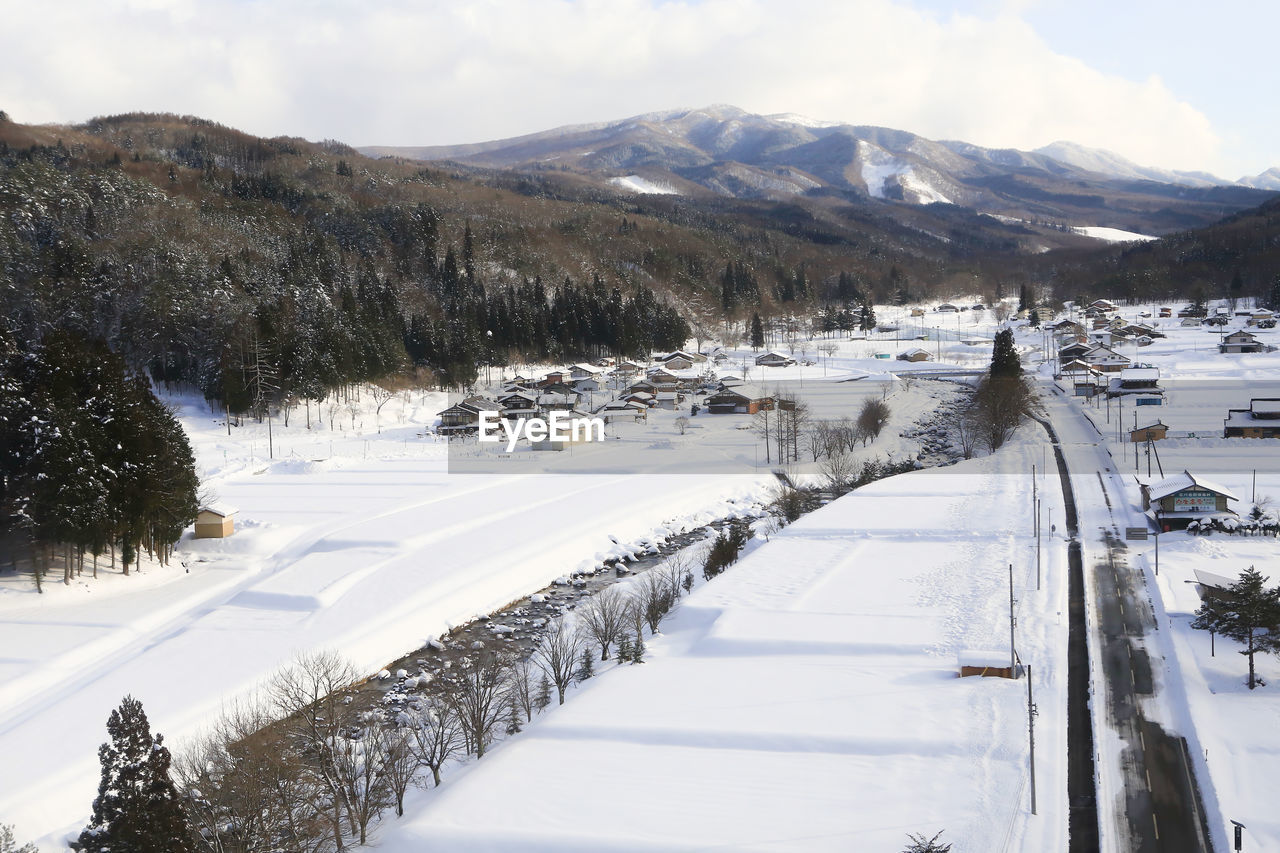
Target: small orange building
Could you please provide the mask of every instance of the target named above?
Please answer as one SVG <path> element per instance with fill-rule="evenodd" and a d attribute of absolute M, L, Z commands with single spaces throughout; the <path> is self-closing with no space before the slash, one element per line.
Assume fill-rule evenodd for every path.
<path fill-rule="evenodd" d="M 224 538 L 232 535 L 234 531 L 234 521 L 235 509 L 222 504 L 213 504 L 200 507 L 194 527 L 194 538 Z"/>

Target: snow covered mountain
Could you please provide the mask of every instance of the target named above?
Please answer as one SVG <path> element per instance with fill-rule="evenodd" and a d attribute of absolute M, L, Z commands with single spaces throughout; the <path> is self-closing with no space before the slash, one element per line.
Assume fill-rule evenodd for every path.
<path fill-rule="evenodd" d="M 1262 203 L 1268 196 L 1258 192 L 1280 190 L 1280 171 L 1235 185 L 1204 173 L 1176 172 L 1142 167 L 1108 152 L 1059 141 L 1037 151 L 986 148 L 961 141 L 935 141 L 901 130 L 818 121 L 794 114 L 754 115 L 731 105 L 648 113 L 612 122 L 567 126 L 519 137 L 467 145 L 427 147 L 372 146 L 359 149 L 365 154 L 456 163 L 490 169 L 541 172 L 551 169 L 580 175 L 614 192 L 637 195 L 661 191 L 689 196 L 790 201 L 798 196 L 913 207 L 946 204 L 1026 222 L 1105 226 L 1154 235 L 1210 222 L 1238 209 Z"/>

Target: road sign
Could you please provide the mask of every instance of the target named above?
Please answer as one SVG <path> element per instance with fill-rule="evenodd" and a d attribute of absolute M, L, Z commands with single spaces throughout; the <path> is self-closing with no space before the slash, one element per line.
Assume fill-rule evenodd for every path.
<path fill-rule="evenodd" d="M 1148 530 L 1144 527 L 1128 527 L 1126 530 L 1126 540 L 1131 541 L 1145 541 L 1148 537 Z"/>

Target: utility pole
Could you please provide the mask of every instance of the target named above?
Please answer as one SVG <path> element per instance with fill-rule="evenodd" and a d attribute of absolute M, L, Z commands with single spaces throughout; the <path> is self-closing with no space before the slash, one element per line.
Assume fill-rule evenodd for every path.
<path fill-rule="evenodd" d="M 1033 815 L 1037 815 L 1036 786 L 1036 780 L 1034 754 L 1035 747 L 1034 732 L 1034 719 L 1039 714 L 1033 699 L 1032 680 L 1031 676 L 1032 668 L 1028 663 L 1027 668 L 1027 698 L 1029 745 L 1030 793 L 1031 811 Z"/>
<path fill-rule="evenodd" d="M 1033 535 L 1039 537 L 1039 520 L 1036 475 L 1036 467 L 1033 463 L 1032 468 L 1033 502 Z"/>
<path fill-rule="evenodd" d="M 1011 674 L 1016 677 L 1016 669 L 1015 632 L 1016 618 L 1014 608 L 1015 603 L 1013 583 L 1013 571 L 1012 562 L 1009 565 L 1009 589 L 1010 611 L 1010 658 L 1011 662 L 1010 667 Z"/>
<path fill-rule="evenodd" d="M 1037 528 L 1036 533 L 1036 558 L 1037 580 L 1037 591 L 1041 590 L 1041 531 L 1039 523 L 1040 513 L 1040 502 L 1037 498 L 1036 505 Z"/>

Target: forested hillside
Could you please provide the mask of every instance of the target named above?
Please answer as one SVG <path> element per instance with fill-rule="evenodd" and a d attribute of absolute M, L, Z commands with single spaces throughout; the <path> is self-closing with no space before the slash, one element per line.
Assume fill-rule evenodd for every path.
<path fill-rule="evenodd" d="M 3 323 L 24 348 L 54 329 L 69 329 L 104 343 L 158 380 L 190 383 L 236 412 L 258 411 L 282 397 L 318 397 L 346 383 L 414 370 L 421 381 L 464 387 L 485 363 L 642 353 L 681 345 L 694 325 L 807 309 L 815 300 L 845 297 L 851 291 L 895 299 L 959 290 L 1016 288 L 1017 230 L 985 217 L 979 229 L 957 213 L 952 226 L 938 227 L 945 211 L 909 225 L 834 199 L 802 203 L 619 196 L 571 174 L 519 175 L 460 167 L 448 172 L 402 161 L 368 159 L 340 143 L 255 138 L 207 121 L 164 115 L 126 115 L 72 127 L 35 127 L 0 120 L 0 240 Z M 725 277 L 756 281 L 750 295 L 722 293 Z"/>
<path fill-rule="evenodd" d="M 1143 244 L 1127 244 L 1089 252 L 1059 251 L 1041 257 L 1032 267 L 1038 279 L 1051 283 L 1061 298 L 1087 300 L 1099 297 L 1122 300 L 1252 297 L 1272 304 L 1280 301 L 1280 198 L 1231 216 L 1207 228 L 1177 233 Z"/>

